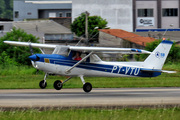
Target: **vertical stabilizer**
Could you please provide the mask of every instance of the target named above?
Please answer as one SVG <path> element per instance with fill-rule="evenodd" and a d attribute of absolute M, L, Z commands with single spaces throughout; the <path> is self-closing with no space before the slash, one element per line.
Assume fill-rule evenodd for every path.
<path fill-rule="evenodd" d="M 172 41 L 164 40 L 155 48 L 155 49 L 146 59 L 144 62 L 144 66 L 143 67 L 150 69 L 162 69 L 162 68 L 167 57 L 173 43 Z"/>

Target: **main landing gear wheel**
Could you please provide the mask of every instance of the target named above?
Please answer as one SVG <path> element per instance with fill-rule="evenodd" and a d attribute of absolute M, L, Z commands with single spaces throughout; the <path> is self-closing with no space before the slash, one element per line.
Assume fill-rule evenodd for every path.
<path fill-rule="evenodd" d="M 87 82 L 87 84 L 86 82 L 83 86 L 83 90 L 88 93 L 89 92 L 92 90 L 92 85 L 91 84 Z"/>
<path fill-rule="evenodd" d="M 54 83 L 54 88 L 57 90 L 61 90 L 61 89 L 63 86 L 62 82 L 60 80 L 56 80 Z"/>
<path fill-rule="evenodd" d="M 47 81 L 46 83 L 43 79 L 41 82 L 40 80 L 39 86 L 41 89 L 45 89 L 47 85 Z"/>

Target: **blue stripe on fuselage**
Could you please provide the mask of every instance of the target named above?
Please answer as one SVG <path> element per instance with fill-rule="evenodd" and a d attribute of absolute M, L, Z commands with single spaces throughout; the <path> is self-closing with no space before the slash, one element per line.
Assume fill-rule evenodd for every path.
<path fill-rule="evenodd" d="M 151 71 L 151 73 L 145 72 L 141 72 L 141 68 L 135 67 L 122 66 L 116 65 L 109 65 L 94 63 L 87 62 L 83 62 L 76 67 L 79 68 L 85 69 L 98 71 L 112 73 L 117 74 L 121 74 L 133 76 L 146 77 L 155 77 L 160 75 L 162 73 L 156 72 L 152 73 Z M 45 62 L 44 59 L 44 58 L 49 59 L 50 63 L 53 64 L 67 66 L 71 67 L 79 61 L 77 61 L 73 60 L 68 57 L 60 56 L 62 55 L 50 54 L 52 55 L 44 54 L 37 54 L 40 58 L 39 62 Z"/>

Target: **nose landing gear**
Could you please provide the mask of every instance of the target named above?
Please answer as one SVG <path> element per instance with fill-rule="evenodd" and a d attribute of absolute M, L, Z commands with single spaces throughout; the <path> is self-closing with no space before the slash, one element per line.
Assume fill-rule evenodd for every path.
<path fill-rule="evenodd" d="M 45 80 L 41 80 L 43 81 L 40 81 L 39 86 L 41 89 L 45 89 L 47 86 L 47 82 Z"/>
<path fill-rule="evenodd" d="M 47 79 L 48 75 L 47 72 L 44 77 L 44 80 L 40 81 L 39 86 L 41 89 L 45 89 L 47 86 L 46 77 Z"/>

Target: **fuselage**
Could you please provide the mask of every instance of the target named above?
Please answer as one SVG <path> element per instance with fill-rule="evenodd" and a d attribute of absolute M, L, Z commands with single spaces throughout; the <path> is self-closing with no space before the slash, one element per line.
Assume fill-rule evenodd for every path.
<path fill-rule="evenodd" d="M 66 73 L 66 70 L 70 68 L 78 62 L 79 61 L 74 60 L 73 61 L 71 57 L 65 57 L 61 55 L 53 54 L 50 55 L 46 54 L 36 54 L 40 59 L 37 61 L 32 61 L 33 66 L 38 69 L 50 74 L 55 74 L 65 76 L 78 76 L 83 75 L 81 76 L 96 77 L 155 77 L 160 75 L 162 73 L 158 72 L 152 72 L 154 73 L 144 72 L 140 70 L 143 69 L 144 69 L 143 64 L 143 62 L 116 62 L 96 61 L 91 61 L 89 57 L 89 59 L 87 59 L 74 68 L 68 73 Z"/>

